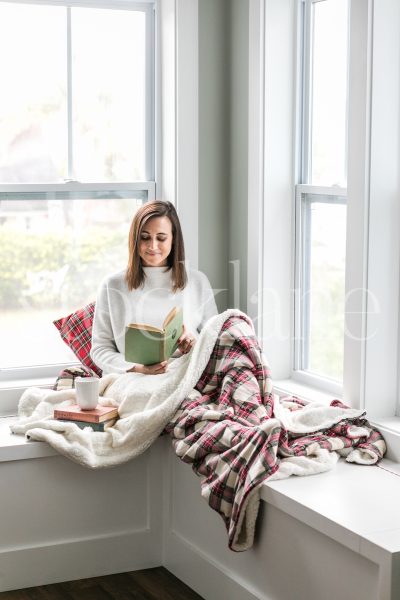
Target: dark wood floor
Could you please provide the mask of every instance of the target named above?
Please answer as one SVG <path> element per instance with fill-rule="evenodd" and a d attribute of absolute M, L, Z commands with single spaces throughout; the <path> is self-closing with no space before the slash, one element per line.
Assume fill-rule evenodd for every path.
<path fill-rule="evenodd" d="M 163 567 L 139 571 L 55 584 L 0 593 L 0 600 L 124 600 L 203 600 L 202 598 Z"/>

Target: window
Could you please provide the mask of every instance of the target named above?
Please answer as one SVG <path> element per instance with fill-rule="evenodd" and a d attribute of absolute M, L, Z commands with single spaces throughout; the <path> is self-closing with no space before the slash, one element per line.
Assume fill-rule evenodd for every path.
<path fill-rule="evenodd" d="M 251 111 L 253 122 L 250 170 L 256 184 L 257 201 L 252 203 L 257 219 L 249 212 L 250 228 L 263 224 L 259 245 L 262 269 L 252 254 L 248 281 L 253 283 L 261 270 L 262 285 L 249 287 L 249 304 L 255 317 L 260 319 L 260 335 L 277 388 L 284 392 L 304 394 L 306 398 L 325 397 L 317 391 L 326 388 L 328 401 L 339 393 L 346 404 L 366 409 L 370 419 L 379 425 L 388 440 L 393 460 L 400 460 L 399 359 L 400 267 L 400 182 L 398 171 L 400 160 L 400 3 L 350 0 L 346 24 L 344 2 L 337 0 L 259 3 L 255 0 L 250 5 L 266 11 L 260 17 L 251 21 L 250 47 L 256 46 L 263 63 L 253 75 L 249 107 L 259 106 L 259 112 Z M 329 89 L 337 103 L 324 112 L 334 117 L 337 129 L 327 136 L 325 126 L 319 120 L 321 98 L 316 81 L 320 68 L 314 69 L 315 49 L 319 43 L 315 28 L 331 5 L 336 5 L 342 16 L 340 22 L 331 15 L 331 26 L 324 34 L 333 59 L 340 62 L 340 70 L 328 61 L 327 71 L 332 80 Z M 315 285 L 320 279 L 337 290 L 328 296 Z M 321 332 L 324 351 L 315 357 L 317 342 L 313 336 Z M 338 346 L 344 360 L 333 360 L 327 352 Z M 337 382 L 341 374 L 333 365 L 343 364 L 342 393 Z M 322 151 L 326 140 L 332 140 L 336 151 Z M 336 340 L 329 340 L 334 322 Z M 293 143 L 294 139 L 302 140 L 301 149 Z M 318 45 L 320 61 L 325 54 Z M 261 128 L 264 137 L 261 141 L 257 135 Z M 343 300 L 331 302 L 340 293 Z M 303 120 L 292 118 L 296 114 L 303 115 Z M 336 73 L 341 73 L 342 81 L 337 81 Z"/>
<path fill-rule="evenodd" d="M 117 0 L 106 4 L 93 2 L 26 4 L 0 1 L 0 72 L 3 90 L 0 99 L 0 335 L 3 342 L 0 352 L 2 379 L 57 373 L 61 364 L 74 362 L 74 358 L 58 336 L 51 320 L 64 316 L 95 298 L 99 282 L 105 275 L 126 266 L 128 229 L 135 210 L 144 202 L 155 197 L 154 163 L 154 8 L 152 4 Z"/>
<path fill-rule="evenodd" d="M 346 197 L 329 188 L 318 190 L 310 186 L 310 192 L 305 192 L 303 186 L 298 186 L 296 202 L 300 213 L 298 221 L 299 225 L 297 233 L 299 239 L 297 256 L 300 270 L 299 277 L 299 315 L 300 343 L 298 347 L 298 370 L 336 381 L 343 381 L 343 362 L 345 278 L 346 226 Z"/>
<path fill-rule="evenodd" d="M 327 389 L 337 390 L 343 379 L 344 320 L 345 310 L 345 281 L 347 178 L 348 27 L 349 19 L 348 0 L 306 0 L 302 5 L 302 30 L 303 34 L 301 82 L 299 89 L 301 94 L 300 157 L 299 179 L 296 188 L 296 233 L 295 368 L 297 378 L 300 374 L 309 382 L 317 381 Z"/>

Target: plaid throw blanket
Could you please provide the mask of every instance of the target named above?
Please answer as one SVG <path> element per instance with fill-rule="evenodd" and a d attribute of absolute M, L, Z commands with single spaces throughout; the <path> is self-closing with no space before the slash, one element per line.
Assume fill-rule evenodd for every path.
<path fill-rule="evenodd" d="M 21 397 L 18 409 L 19 419 L 10 426 L 13 433 L 26 435 L 28 439 L 46 441 L 62 454 L 86 467 L 103 468 L 123 463 L 144 452 L 166 427 L 171 436 L 176 453 L 183 460 L 191 464 L 201 479 L 202 494 L 212 508 L 222 516 L 228 531 L 229 547 L 237 552 L 252 546 L 259 503 L 259 487 L 267 479 L 316 473 L 332 468 L 340 453 L 349 461 L 367 464 L 375 463 L 385 452 L 385 444 L 379 433 L 370 427 L 362 410 L 348 408 L 335 400 L 331 406 L 304 403 L 292 397 L 279 400 L 273 393 L 269 369 L 260 349 L 251 321 L 244 313 L 231 309 L 210 319 L 202 330 L 195 346 L 189 354 L 172 360 L 165 375 L 145 376 L 133 373 L 108 375 L 100 379 L 100 404 L 118 406 L 120 419 L 103 433 L 79 428 L 74 424 L 53 419 L 54 408 L 67 406 L 75 401 L 74 377 L 87 374 L 86 369 L 72 368 L 62 373 L 54 390 L 28 388 Z"/>
<path fill-rule="evenodd" d="M 336 400 L 331 406 L 307 405 L 299 399 L 291 397 L 280 400 L 272 392 L 272 383 L 268 366 L 260 348 L 250 320 L 243 315 L 229 318 L 225 321 L 208 363 L 194 390 L 183 402 L 166 428 L 172 439 L 176 454 L 184 461 L 191 464 L 194 471 L 201 479 L 201 493 L 211 507 L 222 516 L 227 530 L 229 548 L 236 551 L 245 550 L 252 546 L 259 503 L 259 487 L 266 479 L 284 477 L 294 474 L 305 474 L 327 470 L 337 458 L 335 451 L 347 456 L 347 460 L 367 464 L 375 463 L 385 453 L 385 444 L 380 434 L 369 426 L 362 411 L 348 408 Z M 317 467 L 309 470 L 303 465 L 313 465 L 313 459 Z"/>

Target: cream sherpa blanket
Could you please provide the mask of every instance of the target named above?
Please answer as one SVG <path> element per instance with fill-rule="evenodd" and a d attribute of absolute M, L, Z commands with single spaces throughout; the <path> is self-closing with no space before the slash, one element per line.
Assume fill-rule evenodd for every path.
<path fill-rule="evenodd" d="M 231 309 L 210 319 L 201 332 L 196 344 L 190 353 L 171 360 L 166 374 L 148 375 L 129 373 L 123 375 L 111 374 L 100 379 L 100 404 L 119 407 L 120 419 L 104 432 L 95 432 L 89 429 L 80 429 L 74 424 L 53 419 L 54 408 L 63 408 L 76 402 L 76 393 L 74 389 L 61 391 L 46 390 L 37 388 L 28 388 L 21 397 L 18 409 L 19 420 L 9 428 L 16 434 L 25 434 L 28 439 L 46 441 L 60 453 L 85 466 L 92 468 L 110 467 L 127 461 L 141 454 L 155 441 L 178 408 L 182 400 L 190 395 L 208 362 L 220 330 L 227 317 L 244 314 L 239 311 Z"/>

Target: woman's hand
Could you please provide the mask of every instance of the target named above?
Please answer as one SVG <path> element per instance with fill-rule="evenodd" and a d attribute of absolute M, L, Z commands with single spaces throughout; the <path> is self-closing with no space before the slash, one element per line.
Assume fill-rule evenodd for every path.
<path fill-rule="evenodd" d="M 126 372 L 132 372 L 153 375 L 165 373 L 167 369 L 167 361 L 163 361 L 163 362 L 150 365 L 136 364 Z"/>
<path fill-rule="evenodd" d="M 178 341 L 178 349 L 182 352 L 180 353 L 185 354 L 189 352 L 195 344 L 196 340 L 195 336 L 186 330 L 185 325 L 183 325 L 183 332 Z"/>

